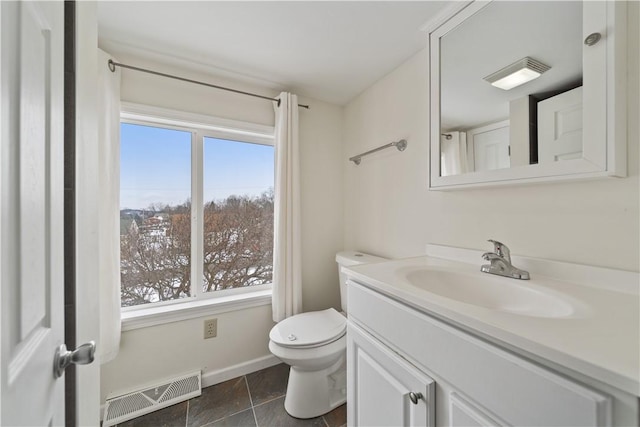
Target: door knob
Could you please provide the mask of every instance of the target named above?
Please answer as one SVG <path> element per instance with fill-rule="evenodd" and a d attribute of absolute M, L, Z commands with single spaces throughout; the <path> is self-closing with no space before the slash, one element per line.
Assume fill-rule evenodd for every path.
<path fill-rule="evenodd" d="M 422 393 L 418 392 L 419 393 L 411 392 L 409 393 L 409 397 L 412 403 L 414 404 L 418 404 L 418 401 L 422 399 L 423 399 L 423 397 Z"/>
<path fill-rule="evenodd" d="M 94 360 L 96 345 L 94 341 L 90 341 L 90 342 L 83 344 L 73 351 L 67 350 L 66 344 L 61 344 L 56 350 L 54 358 L 54 377 L 59 378 L 70 364 L 76 364 L 83 365 L 92 363 Z"/>

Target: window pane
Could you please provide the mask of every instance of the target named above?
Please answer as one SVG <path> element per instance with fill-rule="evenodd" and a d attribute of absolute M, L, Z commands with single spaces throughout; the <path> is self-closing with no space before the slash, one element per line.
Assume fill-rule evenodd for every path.
<path fill-rule="evenodd" d="M 122 123 L 121 128 L 120 220 L 121 236 L 121 306 L 129 306 L 177 299 L 190 296 L 191 200 L 191 132 Z"/>
<path fill-rule="evenodd" d="M 273 266 L 273 222 L 274 148 L 271 146 L 211 138 L 204 138 L 204 253 L 204 273 L 203 288 L 205 292 L 271 283 Z"/>

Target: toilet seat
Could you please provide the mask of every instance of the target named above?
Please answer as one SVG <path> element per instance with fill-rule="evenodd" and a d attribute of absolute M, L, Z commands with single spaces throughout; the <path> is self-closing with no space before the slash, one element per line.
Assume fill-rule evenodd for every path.
<path fill-rule="evenodd" d="M 293 316 L 283 320 L 273 327 L 269 334 L 270 339 L 276 344 L 283 347 L 294 348 L 305 348 L 321 346 L 332 342 L 342 337 L 346 332 L 346 318 L 334 309 L 331 308 L 326 310 L 304 313 Z"/>

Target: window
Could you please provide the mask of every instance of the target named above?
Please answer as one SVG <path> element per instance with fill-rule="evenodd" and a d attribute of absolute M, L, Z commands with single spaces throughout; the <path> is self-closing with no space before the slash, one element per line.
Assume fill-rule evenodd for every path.
<path fill-rule="evenodd" d="M 123 307 L 171 304 L 269 288 L 272 280 L 273 260 L 274 153 L 272 131 L 261 127 L 259 132 L 234 128 L 208 125 L 124 113 L 121 125 L 120 219 L 121 237 L 121 302 Z"/>
<path fill-rule="evenodd" d="M 274 154 L 272 146 L 261 145 L 204 137 L 204 183 L 203 292 L 208 292 L 271 283 L 273 267 L 273 237 L 274 209 L 273 176 Z"/>
<path fill-rule="evenodd" d="M 128 306 L 185 298 L 191 295 L 190 273 L 191 255 L 191 146 L 192 136 L 191 132 L 135 124 L 121 123 L 120 231 L 121 237 L 121 305 Z"/>

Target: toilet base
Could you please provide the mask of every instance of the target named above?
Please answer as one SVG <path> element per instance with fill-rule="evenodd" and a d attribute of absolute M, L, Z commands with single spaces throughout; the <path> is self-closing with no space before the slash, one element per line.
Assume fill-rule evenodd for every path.
<path fill-rule="evenodd" d="M 291 366 L 284 405 L 286 412 L 293 417 L 303 419 L 314 418 L 325 414 L 346 402 L 346 356 L 341 356 L 339 360 L 330 367 L 317 371 L 304 371 Z"/>

